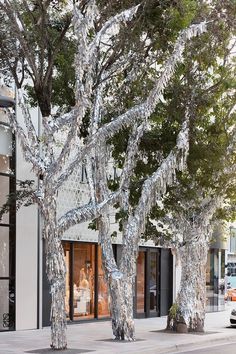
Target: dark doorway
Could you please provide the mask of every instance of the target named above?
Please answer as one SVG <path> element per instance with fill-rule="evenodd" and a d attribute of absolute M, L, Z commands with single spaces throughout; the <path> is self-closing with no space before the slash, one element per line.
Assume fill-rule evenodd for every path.
<path fill-rule="evenodd" d="M 171 252 L 169 249 L 153 248 L 140 248 L 139 255 L 137 261 L 137 274 L 136 283 L 135 306 L 135 316 L 138 318 L 163 316 L 167 314 L 168 310 L 172 303 L 173 279 L 173 264 Z"/>

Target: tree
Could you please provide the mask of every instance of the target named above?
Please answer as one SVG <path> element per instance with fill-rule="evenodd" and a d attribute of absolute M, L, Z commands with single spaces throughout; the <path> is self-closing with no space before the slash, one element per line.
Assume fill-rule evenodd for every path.
<path fill-rule="evenodd" d="M 150 173 L 152 167 L 155 172 L 155 166 L 159 165 L 161 170 L 165 161 L 162 155 L 166 156 L 170 150 L 170 146 L 174 145 L 174 141 L 178 131 L 179 122 L 184 114 L 188 115 L 186 108 L 190 111 L 190 127 L 195 126 L 195 119 L 192 104 L 195 108 L 195 103 L 190 96 L 198 96 L 199 101 L 203 92 L 214 88 L 209 86 L 210 76 L 208 70 L 211 65 L 215 65 L 215 59 L 211 57 L 211 53 L 215 48 L 215 44 L 220 45 L 218 41 L 224 30 L 220 31 L 222 24 L 225 21 L 224 14 L 219 24 L 214 21 L 210 31 L 209 37 L 205 37 L 203 43 L 207 46 L 202 49 L 201 40 L 193 44 L 193 48 L 190 49 L 185 71 L 184 78 L 179 79 L 184 81 L 184 85 L 180 86 L 175 94 L 173 102 L 169 106 L 167 112 L 163 114 L 163 105 L 159 104 L 161 108 L 156 110 L 156 115 L 159 111 L 164 118 L 157 122 L 157 129 L 148 133 L 153 136 L 159 129 L 166 139 L 165 133 L 169 134 L 168 125 L 171 125 L 171 119 L 165 115 L 175 114 L 177 106 L 179 117 L 177 125 L 175 120 L 172 121 L 174 133 L 170 140 L 161 140 L 161 163 L 160 157 L 156 160 L 157 153 L 147 157 L 146 161 L 152 160 L 152 165 L 151 169 L 144 160 L 144 156 L 139 153 L 139 156 L 134 157 L 138 150 L 139 141 L 145 129 L 143 126 L 134 126 L 132 132 L 129 133 L 129 138 L 125 155 L 121 150 L 120 165 L 123 169 L 120 179 L 120 186 L 123 185 L 121 197 L 119 201 L 119 206 L 121 209 L 119 213 L 122 220 L 123 246 L 121 258 L 119 267 L 115 262 L 112 252 L 111 241 L 109 241 L 109 219 L 106 213 L 99 221 L 100 239 L 106 235 L 107 241 L 102 241 L 101 244 L 103 251 L 104 265 L 106 270 L 110 292 L 112 299 L 112 314 L 113 332 L 116 338 L 121 339 L 126 338 L 132 340 L 134 336 L 134 330 L 132 314 L 133 309 L 132 298 L 132 287 L 136 273 L 136 259 L 138 248 L 138 242 L 145 229 L 146 218 L 150 211 L 149 201 L 152 206 L 152 198 L 142 199 L 145 194 L 144 190 L 146 186 L 144 181 Z M 214 213 L 216 200 L 210 201 L 207 199 L 203 201 L 204 213 L 202 209 L 198 221 L 202 220 L 202 224 L 198 226 L 198 231 L 206 226 Z M 108 188 L 106 184 L 106 178 L 104 175 L 105 165 L 100 162 L 97 168 L 100 170 L 98 179 L 102 187 L 98 188 L 97 193 L 101 199 L 102 192 L 104 196 L 108 194 Z M 197 262 L 195 263 L 204 269 L 204 257 L 207 253 L 206 245 L 210 236 L 205 234 L 206 241 L 202 251 L 200 250 L 201 240 L 199 239 L 198 251 L 196 253 L 196 257 L 202 254 L 202 263 Z M 203 67 L 200 71 L 205 73 L 204 80 L 199 73 L 198 81 L 191 79 L 191 73 L 199 70 L 193 67 L 199 61 Z M 221 17 L 224 11 L 220 12 L 217 3 L 215 8 L 207 15 L 213 20 L 216 16 Z M 191 330 L 199 330 L 203 323 L 202 318 L 198 321 L 193 318 L 191 325 Z M 196 236 L 196 231 L 189 228 L 185 238 L 190 245 L 192 238 Z M 161 187 L 157 195 L 157 199 L 161 199 L 161 194 L 166 192 L 166 187 L 165 183 L 160 183 Z M 227 30 L 224 45 L 217 49 L 220 52 L 225 49 L 228 37 L 231 32 Z M 132 186 L 131 179 L 136 180 L 136 189 L 132 196 L 130 190 Z M 148 188 L 150 194 L 146 193 L 150 197 L 154 191 L 151 182 Z M 135 171 L 139 176 L 133 177 L 132 173 L 136 162 L 138 166 Z M 185 63 L 179 71 L 177 75 L 183 76 Z M 201 283 L 194 278 L 193 285 L 197 290 L 197 285 Z M 168 97 L 169 93 L 167 89 L 164 95 L 164 99 L 172 100 Z M 212 102 L 205 103 L 205 115 L 209 106 Z M 125 141 L 124 146 L 127 140 L 122 137 L 118 141 L 117 145 L 121 142 Z M 204 278 L 201 284 L 201 289 L 205 288 Z M 214 38 L 214 45 L 209 46 L 209 42 Z M 186 249 L 185 258 L 191 256 Z M 208 47 L 208 55 L 202 53 Z M 219 97 L 219 92 L 217 91 L 214 99 Z M 196 204 L 195 208 L 199 207 L 196 200 L 192 202 Z M 205 79 L 208 84 L 203 88 Z M 204 97 L 200 104 L 204 106 Z M 230 17 L 227 25 L 231 22 L 232 18 Z M 189 185 L 192 188 L 196 187 L 197 194 L 197 186 Z M 178 199 L 174 200 L 173 204 L 177 203 Z M 104 151 L 104 147 L 100 146 L 101 150 Z M 159 128 L 162 123 L 163 130 Z M 150 141 L 147 137 L 147 145 Z M 173 174 L 170 173 L 170 181 Z M 196 310 L 192 305 L 192 311 Z M 225 85 L 227 80 L 223 80 Z M 206 119 L 203 115 L 201 119 Z M 216 88 L 219 84 L 220 83 L 216 83 Z M 195 91 L 199 91 L 196 95 Z M 197 123 L 195 127 L 199 127 Z"/>
<path fill-rule="evenodd" d="M 32 78 L 35 95 L 42 113 L 43 137 L 37 136 L 27 107 L 19 90 L 20 104 L 23 110 L 25 121 L 25 130 L 20 126 L 12 112 L 9 117 L 14 130 L 21 141 L 25 157 L 31 164 L 40 181 L 38 190 L 32 195 L 40 208 L 44 219 L 44 234 L 46 249 L 46 269 L 51 288 L 52 302 L 51 314 L 52 342 L 51 346 L 55 349 L 63 349 L 67 347 L 66 334 L 66 324 L 64 307 L 65 287 L 65 265 L 61 241 L 62 232 L 76 223 L 99 216 L 100 236 L 104 262 L 113 303 L 112 311 L 113 331 L 118 339 L 134 339 L 134 331 L 132 313 L 132 303 L 128 295 L 132 294 L 132 286 L 135 275 L 135 261 L 140 233 L 144 229 L 146 217 L 155 201 L 155 195 L 164 194 L 167 185 L 172 184 L 176 169 L 183 170 L 188 146 L 188 116 L 178 136 L 176 147 L 143 185 L 140 199 L 133 213 L 129 215 L 124 232 L 124 255 L 120 269 L 117 268 L 111 253 L 111 241 L 108 232 L 107 207 L 119 201 L 122 208 L 126 211 L 129 192 L 130 174 L 133 170 L 133 157 L 137 155 L 139 141 L 147 125 L 147 120 L 153 112 L 173 74 L 176 66 L 182 59 L 182 54 L 187 40 L 205 31 L 205 24 L 193 25 L 181 33 L 175 44 L 173 53 L 163 66 L 160 77 L 154 81 L 153 87 L 142 103 L 133 105 L 126 111 L 114 117 L 110 122 L 101 124 L 100 116 L 102 112 L 104 99 L 110 78 L 124 70 L 124 63 L 130 56 L 116 55 L 114 43 L 123 23 L 130 21 L 138 10 L 137 5 L 102 22 L 95 0 L 74 3 L 74 29 L 77 40 L 77 52 L 75 60 L 76 74 L 76 83 L 75 106 L 69 113 L 57 117 L 51 116 L 51 94 L 54 60 L 59 47 L 51 55 L 52 44 L 46 46 L 39 30 L 39 41 L 33 51 L 29 51 L 31 40 L 28 29 L 32 25 L 24 23 L 29 19 L 15 1 L 2 1 L 0 8 L 8 20 L 8 24 L 14 36 L 8 40 L 16 42 L 16 52 L 20 49 L 27 64 L 26 70 Z M 91 193 L 91 202 L 69 212 L 58 221 L 57 216 L 57 192 L 63 183 L 84 159 L 88 161 Z M 107 141 L 123 128 L 134 125 L 129 141 L 126 160 L 123 169 L 122 179 L 118 190 L 112 193 L 108 193 L 106 177 L 103 169 L 105 162 L 103 152 Z M 54 9 L 55 3 L 40 1 L 35 3 L 22 1 L 35 27 L 49 23 L 50 6 Z M 55 146 L 56 137 L 63 129 L 66 138 L 61 148 Z M 87 137 L 83 138 L 79 133 L 84 123 L 88 122 Z M 67 21 L 54 44 L 59 42 L 69 25 Z M 75 142 L 78 147 L 74 157 L 70 154 Z M 21 82 L 13 75 L 19 89 Z M 38 57 L 38 46 L 43 51 Z M 92 167 L 95 161 L 96 165 L 95 173 Z M 44 33 L 47 39 L 49 29 Z M 12 70 L 10 60 L 7 66 Z M 18 65 L 14 73 L 18 74 Z M 118 290 L 119 297 L 114 289 Z M 41 155 L 40 145 L 43 151 Z"/>
<path fill-rule="evenodd" d="M 226 151 L 221 150 L 220 155 L 218 150 L 219 168 L 211 171 L 211 177 L 209 174 L 209 167 L 204 169 L 199 166 L 198 177 L 188 176 L 175 193 L 175 197 L 178 201 L 178 208 L 174 208 L 173 214 L 174 220 L 171 220 L 173 230 L 177 236 L 175 236 L 175 246 L 176 252 L 180 261 L 182 270 L 180 288 L 175 304 L 170 311 L 167 328 L 185 332 L 188 331 L 203 332 L 204 328 L 206 297 L 206 271 L 207 255 L 210 243 L 212 239 L 212 229 L 218 217 L 226 217 L 222 210 L 235 203 L 235 192 L 232 193 L 235 183 L 235 128 L 229 133 L 230 123 L 234 128 L 235 112 L 232 112 L 228 118 L 229 111 L 225 112 L 227 105 L 224 97 L 225 107 L 222 107 L 221 113 L 225 113 L 224 118 L 225 128 L 227 133 L 222 133 L 217 140 L 218 145 L 222 145 L 226 144 Z M 194 190 L 194 193 L 189 193 L 189 186 Z M 209 165 L 214 164 L 209 158 L 207 161 Z M 200 178 L 205 179 L 204 184 L 199 181 Z M 204 173 L 208 176 L 208 182 L 203 175 Z M 190 186 L 185 185 L 187 179 Z M 210 145 L 208 136 L 208 150 Z M 218 209 L 222 212 L 217 213 Z M 172 310 L 174 308 L 174 316 Z"/>
<path fill-rule="evenodd" d="M 98 221 L 99 231 L 99 241 L 101 245 L 104 266 L 111 298 L 111 311 L 113 331 L 114 336 L 118 339 L 123 339 L 134 340 L 133 308 L 133 289 L 136 272 L 136 259 L 138 252 L 138 242 L 142 233 L 145 228 L 146 218 L 150 210 L 160 195 L 165 194 L 166 186 L 173 183 L 176 169 L 183 170 L 188 146 L 188 117 L 185 119 L 177 140 L 177 145 L 162 162 L 158 169 L 144 182 L 136 208 L 132 208 L 129 201 L 130 178 L 137 160 L 137 155 L 139 147 L 139 141 L 147 127 L 146 122 L 135 122 L 134 117 L 139 118 L 144 117 L 148 118 L 154 110 L 157 103 L 174 70 L 175 65 L 181 56 L 184 46 L 185 41 L 194 34 L 191 30 L 197 27 L 193 26 L 188 30 L 183 31 L 176 43 L 174 49 L 173 54 L 163 66 L 163 71 L 144 103 L 131 108 L 125 113 L 120 116 L 124 122 L 124 118 L 132 119 L 134 125 L 131 132 L 126 152 L 126 157 L 123 166 L 119 186 L 120 195 L 118 200 L 121 211 L 127 215 L 127 219 L 123 224 L 123 247 L 120 265 L 116 264 L 113 253 L 109 229 L 109 220 L 108 211 L 106 207 Z M 90 186 L 92 193 L 92 200 L 102 203 L 109 198 L 109 189 L 107 183 L 107 150 L 104 141 L 101 140 L 97 142 L 96 148 L 93 153 L 93 158 L 88 163 L 94 167 L 90 169 Z M 96 108 L 90 122 L 91 131 L 88 140 L 97 134 L 97 127 L 100 122 L 100 112 L 103 108 L 103 92 L 102 88 L 98 87 L 97 97 L 95 98 Z"/>
<path fill-rule="evenodd" d="M 65 275 L 66 271 L 63 251 L 61 243 L 61 230 L 58 225 L 57 214 L 57 192 L 64 181 L 96 142 L 96 136 L 87 147 L 83 145 L 72 162 L 68 163 L 71 150 L 76 140 L 81 140 L 77 136 L 82 121 L 89 107 L 93 89 L 90 85 L 94 69 L 93 56 L 99 50 L 100 42 L 113 25 L 130 20 L 136 12 L 136 8 L 127 11 L 104 23 L 94 36 L 92 44 L 85 56 L 82 55 L 88 43 L 83 41 L 88 36 L 87 29 L 92 29 L 97 13 L 94 1 L 90 1 L 87 5 L 85 3 L 75 4 L 74 11 L 75 31 L 78 41 L 78 52 L 76 60 L 78 65 L 77 74 L 76 106 L 67 114 L 57 117 L 51 115 L 53 71 L 55 61 L 61 47 L 61 42 L 67 32 L 71 19 L 70 11 L 65 13 L 58 2 L 38 1 L 27 2 L 3 1 L 0 5 L 1 15 L 9 31 L 3 31 L 2 38 L 7 34 L 6 40 L 2 41 L 1 54 L 2 61 L 6 64 L 13 77 L 18 90 L 18 103 L 23 110 L 25 128 L 19 124 L 13 112 L 9 112 L 9 118 L 14 131 L 21 142 L 25 158 L 30 162 L 39 180 L 39 188 L 35 191 L 31 191 L 31 197 L 38 205 L 43 216 L 44 224 L 43 234 L 45 241 L 46 263 L 46 270 L 52 298 L 51 315 L 51 346 L 55 349 L 63 349 L 67 347 L 65 308 L 64 300 L 65 296 Z M 33 83 L 33 94 L 41 110 L 43 130 L 42 136 L 37 135 L 26 103 L 21 88 L 24 82 L 24 75 L 26 71 Z M 94 206 L 88 214 L 88 205 L 78 211 L 85 218 L 91 215 L 95 217 L 102 205 Z M 66 138 L 61 148 L 56 147 L 56 137 L 58 133 L 63 131 Z M 6 52 L 9 43 L 11 52 Z M 67 215 L 67 220 L 72 219 L 72 215 Z M 87 15 L 83 21 L 83 10 Z M 30 193 L 26 193 L 28 201 Z M 121 123 L 118 128 L 122 127 Z"/>
<path fill-rule="evenodd" d="M 208 246 L 211 239 L 211 223 L 217 215 L 223 217 L 224 213 L 216 213 L 224 203 L 234 204 L 235 200 L 234 186 L 235 182 L 235 130 L 234 126 L 235 118 L 235 60 L 231 52 L 235 49 L 233 41 L 235 26 L 232 26 L 231 17 L 213 26 L 214 31 L 208 31 L 208 35 L 212 36 L 211 41 L 203 41 L 207 37 L 201 38 L 201 57 L 199 57 L 199 44 L 193 43 L 185 60 L 185 64 L 175 78 L 173 85 L 165 97 L 165 111 L 161 108 L 156 112 L 163 115 L 167 112 L 172 133 L 175 134 L 177 122 L 180 120 L 186 100 L 191 103 L 189 110 L 191 118 L 190 133 L 190 148 L 187 162 L 188 168 L 186 172 L 178 176 L 178 182 L 175 187 L 169 189 L 164 205 L 164 210 L 152 211 L 151 219 L 159 218 L 167 213 L 171 213 L 171 218 L 164 217 L 165 222 L 169 223 L 170 227 L 173 231 L 173 238 L 168 235 L 169 243 L 165 238 L 161 240 L 175 248 L 182 266 L 182 274 L 180 288 L 176 302 L 170 310 L 167 327 L 179 331 L 204 331 L 204 325 L 206 298 L 205 276 Z M 149 222 L 148 229 L 160 242 L 160 231 L 156 232 L 153 224 Z M 171 132 L 163 129 L 159 134 L 164 142 Z M 212 51 L 215 56 L 213 60 Z"/>

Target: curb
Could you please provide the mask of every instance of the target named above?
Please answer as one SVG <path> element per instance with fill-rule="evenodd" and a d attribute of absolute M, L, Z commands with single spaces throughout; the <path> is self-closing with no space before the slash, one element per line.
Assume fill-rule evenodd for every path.
<path fill-rule="evenodd" d="M 191 349 L 190 351 L 193 351 L 202 347 L 206 348 L 205 347 L 205 344 L 210 344 L 208 345 L 216 346 L 221 344 L 236 343 L 236 333 L 235 335 L 231 335 L 223 337 L 213 338 L 202 340 L 196 343 L 197 342 L 191 342 L 181 344 L 177 344 L 173 346 L 164 348 L 160 350 L 158 350 L 158 354 L 172 353 L 173 354 L 180 352 L 181 352 Z M 220 335 L 223 335 L 222 331 Z M 157 353 L 157 350 L 154 352 Z"/>

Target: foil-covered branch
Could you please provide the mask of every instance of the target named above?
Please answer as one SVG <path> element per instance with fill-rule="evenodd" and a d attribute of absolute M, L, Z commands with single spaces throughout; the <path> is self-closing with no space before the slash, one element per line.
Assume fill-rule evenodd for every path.
<path fill-rule="evenodd" d="M 147 123 L 145 122 L 139 126 L 138 127 L 136 123 L 134 126 L 130 136 L 129 139 L 126 152 L 126 156 L 122 171 L 120 178 L 120 183 L 119 188 L 121 192 L 120 196 L 121 206 L 122 209 L 128 211 L 129 209 L 129 195 L 130 179 L 134 168 L 135 168 L 137 161 L 137 157 L 136 159 L 139 149 L 139 144 L 145 130 Z"/>
<path fill-rule="evenodd" d="M 95 188 L 94 171 L 94 158 L 93 158 L 89 156 L 86 160 L 86 164 L 87 178 L 90 191 L 90 195 L 92 203 L 95 205 L 96 203 L 96 192 Z"/>
<path fill-rule="evenodd" d="M 94 72 L 96 67 L 97 59 L 97 53 L 92 53 L 95 55 L 91 56 L 91 52 L 89 48 L 89 44 L 91 40 L 90 35 L 94 30 L 94 26 L 96 18 L 98 15 L 98 11 L 95 0 L 89 0 L 82 12 L 80 8 L 80 3 L 74 5 L 74 15 L 73 20 L 75 33 L 77 38 L 78 47 L 75 59 L 76 73 L 76 93 L 75 97 L 76 101 L 76 105 L 79 107 L 81 118 L 83 117 L 86 111 L 91 105 L 91 100 L 92 90 L 94 79 Z"/>
<path fill-rule="evenodd" d="M 33 170 L 37 173 L 44 172 L 45 168 L 44 164 L 38 153 L 38 150 L 37 153 L 32 148 L 30 142 L 29 142 L 24 130 L 23 129 L 19 124 L 16 118 L 15 112 L 11 111 L 13 110 L 8 110 L 8 115 L 10 123 L 14 132 L 15 132 L 19 139 L 23 150 L 24 151 L 24 155 L 27 161 L 31 163 L 33 167 Z"/>
<path fill-rule="evenodd" d="M 58 157 L 55 157 L 55 159 L 53 163 L 49 166 L 48 171 L 48 178 L 51 178 L 57 174 L 65 167 L 67 159 L 69 158 L 71 151 L 73 147 L 73 144 L 76 138 L 78 129 L 77 122 L 77 117 L 75 116 L 71 116 L 69 128 L 67 132 L 67 136 L 64 143 L 60 153 Z"/>
<path fill-rule="evenodd" d="M 186 111 L 186 117 L 181 130 L 178 135 L 176 146 L 162 162 L 158 169 L 148 178 L 147 178 L 142 187 L 141 194 L 138 204 L 132 214 L 129 215 L 125 230 L 123 232 L 123 245 L 121 261 L 121 271 L 126 273 L 131 277 L 135 277 L 136 271 L 136 264 L 135 260 L 138 254 L 138 245 L 141 235 L 145 230 L 147 216 L 150 213 L 151 209 L 156 203 L 166 192 L 167 186 L 172 185 L 175 180 L 177 170 L 183 171 L 186 166 L 186 162 L 189 146 L 189 118 L 188 111 Z M 129 257 L 125 256 L 129 253 Z"/>
<path fill-rule="evenodd" d="M 50 132 L 50 134 L 54 134 L 59 131 L 66 126 L 70 126 L 70 125 L 78 115 L 78 108 L 76 107 L 74 107 L 71 111 L 62 115 L 58 117 L 56 116 L 48 125 L 48 127 L 47 127 Z"/>
<path fill-rule="evenodd" d="M 182 60 L 182 56 L 187 40 L 206 31 L 206 23 L 204 22 L 199 24 L 190 26 L 189 28 L 181 32 L 181 33 L 175 44 L 173 53 L 164 66 L 164 68 L 160 77 L 156 82 L 148 97 L 144 102 L 133 107 L 113 120 L 109 123 L 105 124 L 90 138 L 85 147 L 78 151 L 74 159 L 64 172 L 59 176 L 56 188 L 59 188 L 64 181 L 73 171 L 79 162 L 90 152 L 93 147 L 95 147 L 99 140 L 106 140 L 112 137 L 122 129 L 131 126 L 140 120 L 144 120 L 150 117 L 159 101 L 165 88 L 173 75 L 176 65 Z"/>
<path fill-rule="evenodd" d="M 38 139 L 32 120 L 29 110 L 29 108 L 25 102 L 23 94 L 22 89 L 19 89 L 18 92 L 18 103 L 23 113 L 25 124 L 27 131 L 28 138 L 30 142 L 31 147 L 35 154 L 37 154 L 39 149 L 39 143 Z"/>
<path fill-rule="evenodd" d="M 26 57 L 26 59 L 34 75 L 36 78 L 38 74 L 37 69 L 35 63 L 33 52 L 29 44 L 30 42 L 28 38 L 26 38 L 27 31 L 23 31 L 22 29 L 24 25 L 24 24 L 20 15 L 17 8 L 16 3 L 15 1 L 8 1 L 4 0 L 0 2 L 0 8 L 5 14 L 11 23 L 12 28 L 13 30 L 16 34 L 18 39 Z"/>
<path fill-rule="evenodd" d="M 107 199 L 102 201 L 101 203 L 96 203 L 95 205 L 91 202 L 82 206 L 71 210 L 61 217 L 58 221 L 58 232 L 61 234 L 71 227 L 77 224 L 90 220 L 94 219 L 100 216 L 104 209 L 105 208 L 114 204 L 118 201 L 119 195 L 119 191 L 112 193 L 108 195 Z"/>
<path fill-rule="evenodd" d="M 92 56 L 93 54 L 93 48 L 95 48 L 100 45 L 100 43 L 104 36 L 109 36 L 108 31 L 110 32 L 110 36 L 113 36 L 115 29 L 117 32 L 117 28 L 122 22 L 125 23 L 132 20 L 132 19 L 136 14 L 140 5 L 137 5 L 121 12 L 121 13 L 116 15 L 112 17 L 103 25 L 101 29 L 96 35 L 93 41 L 92 41 L 90 45 L 91 51 Z"/>
<path fill-rule="evenodd" d="M 176 179 L 176 170 L 183 171 L 186 167 L 186 160 L 188 155 L 189 147 L 189 117 L 187 112 L 186 114 L 186 118 L 178 135 L 177 140 L 176 146 L 162 162 L 160 166 L 144 183 L 142 188 L 141 195 L 139 202 L 135 210 L 134 218 L 138 221 L 138 226 L 140 235 L 144 231 L 143 229 L 145 226 L 147 216 L 150 212 L 151 208 L 155 205 L 157 200 L 161 198 L 166 192 L 166 188 L 174 183 Z"/>

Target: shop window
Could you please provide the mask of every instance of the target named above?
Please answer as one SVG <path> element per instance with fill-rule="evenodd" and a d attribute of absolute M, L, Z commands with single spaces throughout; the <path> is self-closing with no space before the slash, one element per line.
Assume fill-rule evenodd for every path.
<path fill-rule="evenodd" d="M 0 123 L 3 122 L 1 123 L 9 124 L 9 120 L 8 116 L 3 108 L 0 108 Z"/>
<path fill-rule="evenodd" d="M 95 245 L 89 244 L 74 244 L 74 254 L 73 277 L 73 298 L 74 320 L 86 318 L 94 318 L 94 286 L 95 264 Z"/>
<path fill-rule="evenodd" d="M 155 252 L 150 252 L 150 274 L 149 287 L 150 305 L 150 312 L 157 312 L 157 253 Z"/>
<path fill-rule="evenodd" d="M 0 123 L 0 154 L 2 155 L 11 156 L 12 154 L 12 134 L 11 129 L 8 124 Z"/>
<path fill-rule="evenodd" d="M 0 331 L 7 330 L 9 330 L 10 325 L 9 320 L 9 280 L 6 280 L 0 279 Z"/>
<path fill-rule="evenodd" d="M 137 261 L 137 313 L 143 313 L 145 310 L 145 252 L 139 252 L 139 255 Z"/>
<path fill-rule="evenodd" d="M 8 194 L 9 194 L 9 177 L 0 175 L 0 208 L 6 203 Z M 1 223 L 5 224 L 9 224 L 9 213 L 5 213 L 2 217 L 1 221 L 0 222 Z"/>
<path fill-rule="evenodd" d="M 105 317 L 110 316 L 109 304 L 110 298 L 109 300 L 108 290 L 106 282 L 105 276 L 102 265 L 102 255 L 101 248 L 99 245 L 98 250 L 98 316 L 101 317 Z"/>
<path fill-rule="evenodd" d="M 65 305 L 66 315 L 67 319 L 69 319 L 70 309 L 70 244 L 71 243 L 67 242 L 63 244 L 65 260 L 66 268 L 66 288 L 65 301 Z"/>
<path fill-rule="evenodd" d="M 3 214 L 0 221 L 0 331 L 11 330 L 15 330 L 15 202 L 12 202 L 10 211 Z M 4 110 L 0 108 L 0 210 L 7 201 L 9 193 L 15 191 L 15 178 L 14 174 L 15 168 L 15 141 L 9 125 L 8 117 Z"/>
<path fill-rule="evenodd" d="M 4 173 L 9 174 L 10 172 L 10 158 L 8 156 L 2 155 L 0 153 L 0 173 Z"/>
<path fill-rule="evenodd" d="M 207 311 L 213 311 L 217 309 L 218 305 L 219 282 L 219 257 L 218 250 L 211 249 L 208 253 L 207 259 L 206 272 L 206 289 L 207 307 Z"/>
<path fill-rule="evenodd" d="M 0 277 L 9 277 L 9 227 L 0 226 Z"/>

